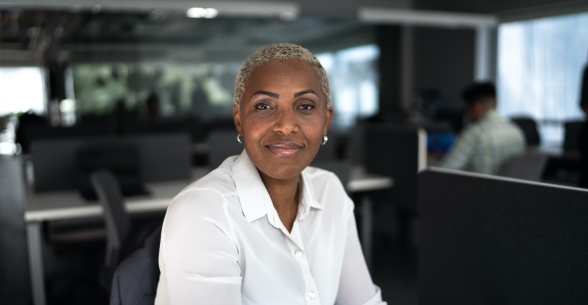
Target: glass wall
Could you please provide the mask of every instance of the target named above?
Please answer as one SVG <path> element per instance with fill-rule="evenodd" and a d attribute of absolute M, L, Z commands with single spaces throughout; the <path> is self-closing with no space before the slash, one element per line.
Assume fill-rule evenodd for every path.
<path fill-rule="evenodd" d="M 127 63 L 77 64 L 72 67 L 75 99 L 79 113 L 83 115 L 100 115 L 118 112 L 131 112 L 139 115 L 144 114 L 147 110 L 146 102 L 150 96 L 155 96 L 159 102 L 160 115 L 164 117 L 179 115 L 195 114 L 205 119 L 220 116 L 230 116 L 232 112 L 234 83 L 241 63 L 218 63 L 184 64 L 164 62 L 154 63 Z"/>
<path fill-rule="evenodd" d="M 333 125 L 337 128 L 345 130 L 354 125 L 357 118 L 367 117 L 378 113 L 378 80 L 377 61 L 379 57 L 379 48 L 375 45 L 366 45 L 342 50 L 335 52 L 318 54 L 317 57 L 329 75 L 334 113 Z"/>
<path fill-rule="evenodd" d="M 579 105 L 580 85 L 583 68 L 588 63 L 588 13 L 584 13 L 529 21 L 506 23 L 499 26 L 498 75 L 498 91 L 499 112 L 508 117 L 524 115 L 534 117 L 538 122 L 543 143 L 548 144 L 560 144 L 563 139 L 563 121 L 582 119 Z"/>
<path fill-rule="evenodd" d="M 205 120 L 220 117 L 228 118 L 232 116 L 233 97 L 235 81 L 241 62 L 205 63 L 182 64 L 174 62 L 142 62 L 138 63 L 81 63 L 72 65 L 72 72 L 74 92 L 75 108 L 79 115 L 104 115 L 122 112 L 145 115 L 147 111 L 146 101 L 154 95 L 158 98 L 160 115 L 164 117 L 191 115 L 196 115 Z M 332 101 L 335 112 L 333 127 L 344 130 L 353 125 L 358 117 L 370 116 L 378 112 L 378 86 L 377 61 L 380 50 L 374 45 L 366 45 L 317 55 L 329 75 L 332 95 Z"/>

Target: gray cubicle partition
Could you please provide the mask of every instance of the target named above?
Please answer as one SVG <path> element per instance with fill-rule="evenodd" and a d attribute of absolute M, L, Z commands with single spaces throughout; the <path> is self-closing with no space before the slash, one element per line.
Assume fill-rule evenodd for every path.
<path fill-rule="evenodd" d="M 82 138 L 51 140 L 40 140 L 32 143 L 31 151 L 34 164 L 35 192 L 66 190 L 77 188 L 78 173 L 75 156 L 78 149 L 84 147 L 89 147 L 128 144 L 134 145 L 138 148 L 142 178 L 146 182 L 189 179 L 191 174 L 191 142 L 189 133 L 173 133 L 175 134 L 139 135 L 135 136 Z"/>
<path fill-rule="evenodd" d="M 420 236 L 420 261 L 419 272 L 421 305 L 464 304 L 585 304 L 588 298 L 588 190 L 499 177 L 433 168 L 419 174 Z"/>
<path fill-rule="evenodd" d="M 426 167 L 426 133 L 423 129 L 416 127 L 403 126 L 387 124 L 369 124 L 364 127 L 364 157 L 365 167 L 368 172 L 388 176 L 394 178 L 394 188 L 390 189 L 391 195 L 391 201 L 398 207 L 412 211 L 416 211 L 417 201 L 417 176 L 418 172 Z"/>
<path fill-rule="evenodd" d="M 29 304 L 31 300 L 31 294 L 29 272 L 29 263 L 27 259 L 27 243 L 24 216 L 24 198 L 22 166 L 19 158 L 11 156 L 4 156 L 0 155 L 0 299 L 2 304 Z"/>

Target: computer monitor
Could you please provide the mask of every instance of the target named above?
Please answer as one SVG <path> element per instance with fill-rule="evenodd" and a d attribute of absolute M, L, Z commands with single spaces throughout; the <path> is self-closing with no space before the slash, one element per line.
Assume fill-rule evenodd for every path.
<path fill-rule="evenodd" d="M 420 247 L 420 305 L 461 304 L 578 304 L 587 302 L 588 294 L 588 190 L 456 171 L 432 168 L 419 175 Z"/>

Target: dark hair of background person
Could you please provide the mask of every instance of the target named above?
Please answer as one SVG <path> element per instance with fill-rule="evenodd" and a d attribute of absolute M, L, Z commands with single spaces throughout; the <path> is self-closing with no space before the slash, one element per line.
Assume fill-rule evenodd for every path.
<path fill-rule="evenodd" d="M 488 98 L 496 98 L 496 90 L 494 84 L 491 82 L 477 82 L 469 85 L 461 91 L 461 96 L 467 105 L 470 105 L 477 101 Z"/>

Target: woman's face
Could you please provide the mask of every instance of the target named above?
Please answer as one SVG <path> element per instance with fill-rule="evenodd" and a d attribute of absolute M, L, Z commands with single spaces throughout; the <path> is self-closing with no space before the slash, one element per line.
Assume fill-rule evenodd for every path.
<path fill-rule="evenodd" d="M 288 179 L 296 177 L 308 166 L 317 153 L 323 137 L 326 133 L 332 116 L 332 108 L 326 108 L 326 98 L 321 90 L 320 81 L 313 67 L 302 60 L 293 59 L 279 61 L 275 60 L 266 63 L 254 70 L 245 86 L 240 107 L 234 107 L 233 113 L 237 131 L 242 135 L 245 148 L 249 156 L 263 176 L 268 176 L 275 179 Z"/>

